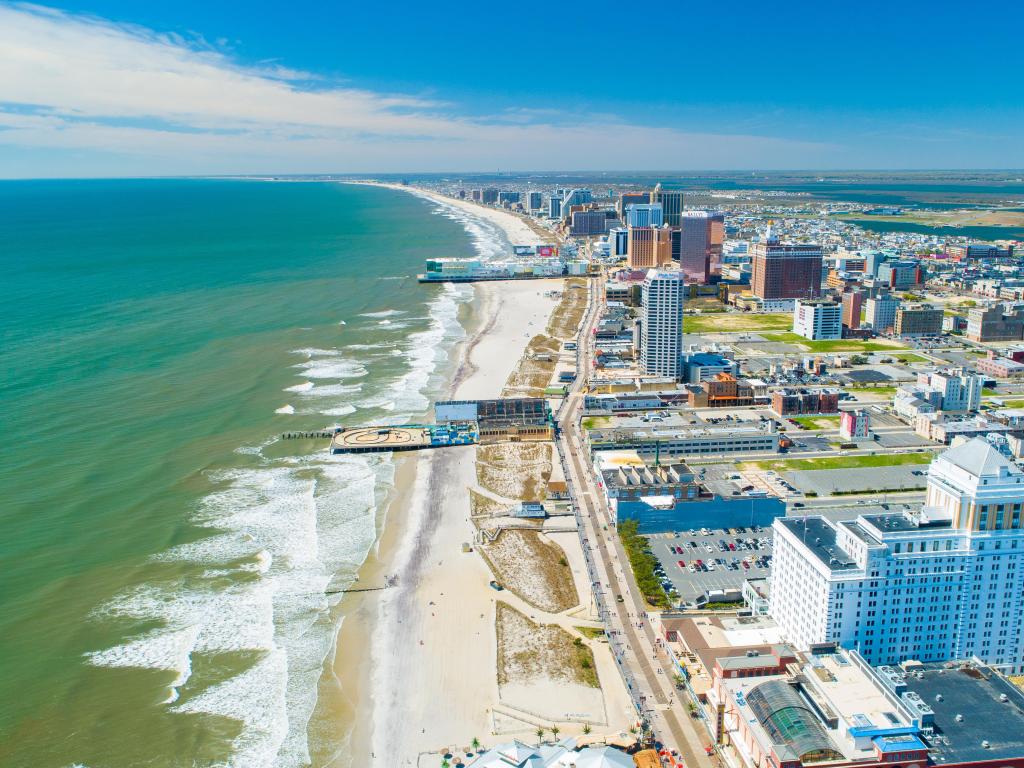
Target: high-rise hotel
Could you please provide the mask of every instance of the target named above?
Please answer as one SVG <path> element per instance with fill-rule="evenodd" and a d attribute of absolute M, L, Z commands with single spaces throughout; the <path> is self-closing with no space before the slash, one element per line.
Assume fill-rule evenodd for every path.
<path fill-rule="evenodd" d="M 771 613 L 792 643 L 806 649 L 817 643 L 836 642 L 859 651 L 872 665 L 892 664 L 910 659 L 929 662 L 976 657 L 1008 674 L 1024 672 L 1024 529 L 1021 524 L 1024 501 L 1024 472 L 980 437 L 951 448 L 935 459 L 929 470 L 925 506 L 917 513 L 861 514 L 856 520 L 833 522 L 817 516 L 784 518 L 774 521 L 775 545 L 772 566 Z"/>
<path fill-rule="evenodd" d="M 821 293 L 823 253 L 821 245 L 782 243 L 769 230 L 764 242 L 753 243 L 751 249 L 752 264 L 751 283 L 752 294 L 762 299 L 769 300 L 802 298 L 807 299 L 818 297 Z"/>
<path fill-rule="evenodd" d="M 640 355 L 641 369 L 644 373 L 676 378 L 680 378 L 681 369 L 683 308 L 685 283 L 683 274 L 677 270 L 652 269 L 647 274 L 642 287 L 642 312 L 640 320 Z"/>

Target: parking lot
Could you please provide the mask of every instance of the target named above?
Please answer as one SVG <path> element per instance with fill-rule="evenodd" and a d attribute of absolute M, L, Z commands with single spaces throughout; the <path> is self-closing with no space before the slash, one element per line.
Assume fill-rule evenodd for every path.
<path fill-rule="evenodd" d="M 886 466 L 817 470 L 794 470 L 782 472 L 783 477 L 801 492 L 823 497 L 838 493 L 843 494 L 874 491 L 878 493 L 923 488 L 926 484 L 925 466 L 917 465 Z"/>
<path fill-rule="evenodd" d="M 648 536 L 651 548 L 665 572 L 665 578 L 670 581 L 683 602 L 692 601 L 709 590 L 722 589 L 739 589 L 746 578 L 767 577 L 770 565 L 772 533 L 770 528 L 760 527 L 727 530 L 685 531 Z M 726 548 L 723 552 L 722 541 Z"/>

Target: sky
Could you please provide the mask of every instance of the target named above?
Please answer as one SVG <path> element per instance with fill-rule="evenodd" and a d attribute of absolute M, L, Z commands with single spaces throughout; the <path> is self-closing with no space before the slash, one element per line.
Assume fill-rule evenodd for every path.
<path fill-rule="evenodd" d="M 1024 7 L 998 0 L 966 5 L 948 0 L 849 3 L 805 2 L 654 3 L 637 6 L 621 2 L 374 2 L 190 0 L 89 0 L 52 6 L 0 2 L 0 178 L 238 174 L 448 172 L 546 170 L 691 170 L 1024 168 L 1024 51 L 1018 45 Z"/>

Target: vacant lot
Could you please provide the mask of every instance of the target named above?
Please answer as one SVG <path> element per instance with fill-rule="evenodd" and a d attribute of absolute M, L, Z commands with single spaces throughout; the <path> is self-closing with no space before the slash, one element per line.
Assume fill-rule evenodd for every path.
<path fill-rule="evenodd" d="M 548 335 L 563 340 L 575 338 L 586 308 L 588 299 L 587 280 L 578 276 L 565 281 L 561 300 L 553 311 L 548 323 L 546 331 Z"/>
<path fill-rule="evenodd" d="M 792 420 L 807 429 L 816 430 L 823 430 L 834 429 L 838 426 L 840 417 L 827 415 L 825 416 L 816 416 L 792 417 Z"/>
<path fill-rule="evenodd" d="M 504 587 L 538 609 L 550 613 L 559 613 L 579 604 L 579 599 L 565 553 L 561 548 L 539 532 L 515 529 L 504 529 L 495 541 L 480 547 L 480 551 L 490 567 L 497 581 Z"/>
<path fill-rule="evenodd" d="M 707 315 L 684 315 L 683 328 L 684 333 L 693 334 L 713 332 L 732 332 L 770 330 L 783 330 L 792 328 L 794 316 L 790 313 L 768 313 L 764 314 L 744 313 L 715 313 Z"/>
<path fill-rule="evenodd" d="M 585 643 L 579 642 L 568 632 L 555 625 L 542 625 L 534 622 L 502 601 L 498 601 L 496 607 L 496 626 L 499 685 L 518 684 L 540 681 L 564 681 L 596 688 L 600 687 L 591 650 Z"/>
<path fill-rule="evenodd" d="M 552 447 L 550 443 L 501 443 L 492 445 L 480 446 L 477 450 L 477 480 L 479 485 L 497 495 L 511 500 L 540 501 L 544 499 L 546 486 L 551 474 L 551 453 Z"/>
<path fill-rule="evenodd" d="M 883 454 L 808 458 L 750 462 L 749 464 L 761 469 L 778 471 L 795 470 L 812 470 L 843 469 L 865 467 L 879 467 L 912 464 L 929 464 L 933 458 L 933 453 L 927 451 L 918 453 Z"/>
<path fill-rule="evenodd" d="M 808 351 L 815 352 L 876 352 L 897 351 L 907 348 L 898 342 L 885 340 L 865 341 L 854 339 L 828 340 L 813 341 L 791 332 L 772 332 L 760 334 L 768 341 L 790 343 L 799 345 Z"/>

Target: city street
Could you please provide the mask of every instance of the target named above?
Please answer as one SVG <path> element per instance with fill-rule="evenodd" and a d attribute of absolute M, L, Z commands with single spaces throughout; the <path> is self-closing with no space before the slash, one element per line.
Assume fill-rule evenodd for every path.
<path fill-rule="evenodd" d="M 689 766 L 718 764 L 718 758 L 708 758 L 704 748 L 711 743 L 709 736 L 690 716 L 675 687 L 672 664 L 651 626 L 643 600 L 601 494 L 597 488 L 589 454 L 581 442 L 580 425 L 583 386 L 592 368 L 593 327 L 597 319 L 601 298 L 596 281 L 592 281 L 590 305 L 578 340 L 579 376 L 557 416 L 561 432 L 558 447 L 579 519 L 585 555 L 594 585 L 595 595 L 614 653 L 634 702 L 652 730 L 656 740 L 679 752 Z"/>

